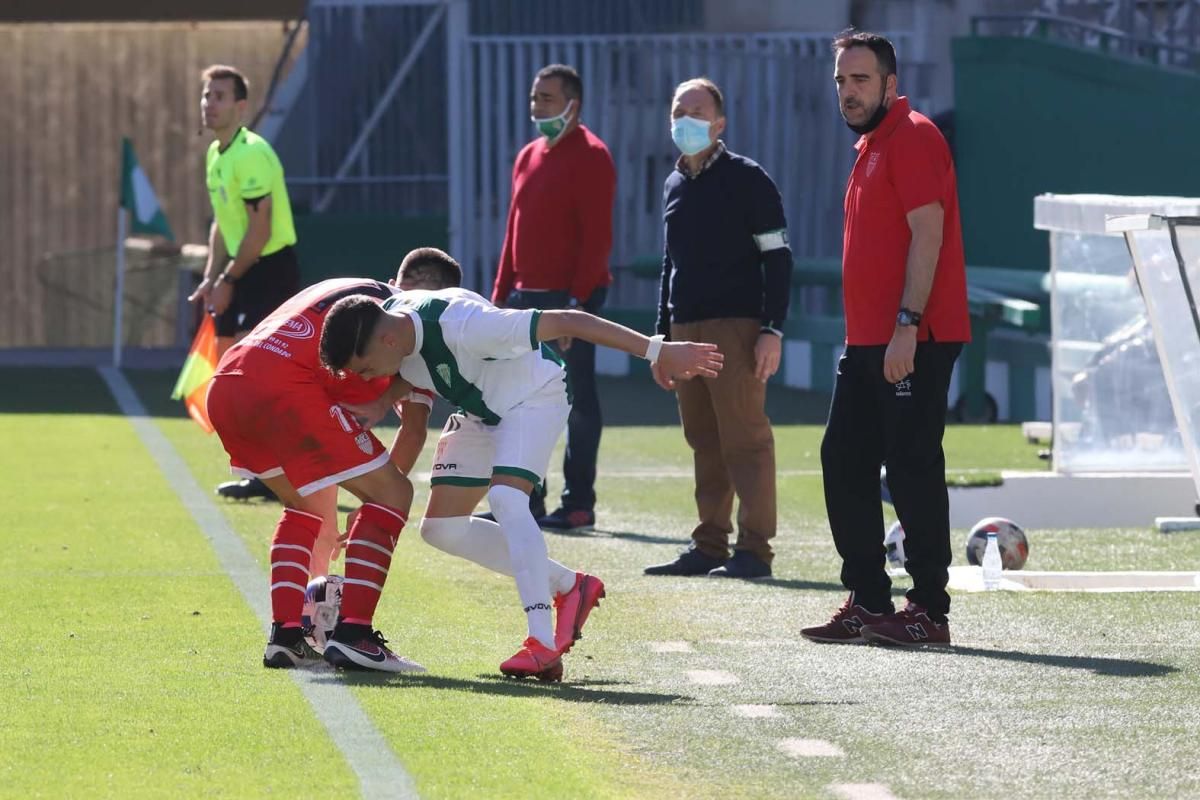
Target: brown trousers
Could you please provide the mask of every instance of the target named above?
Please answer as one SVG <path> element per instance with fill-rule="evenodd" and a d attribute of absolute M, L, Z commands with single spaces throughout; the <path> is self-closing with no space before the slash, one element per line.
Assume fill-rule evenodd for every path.
<path fill-rule="evenodd" d="M 692 533 L 697 549 L 709 556 L 724 559 L 729 558 L 729 536 L 733 531 L 732 510 L 735 493 L 739 501 L 735 549 L 746 550 L 770 565 L 774 555 L 769 541 L 775 536 L 777 523 L 775 458 L 773 434 L 765 409 L 766 385 L 755 378 L 754 348 L 762 327 L 756 319 L 724 318 L 671 325 L 671 340 L 715 343 L 725 356 L 724 367 L 717 378 L 695 378 L 677 383 L 677 395 L 684 435 L 694 454 L 695 493 L 700 523 Z"/>

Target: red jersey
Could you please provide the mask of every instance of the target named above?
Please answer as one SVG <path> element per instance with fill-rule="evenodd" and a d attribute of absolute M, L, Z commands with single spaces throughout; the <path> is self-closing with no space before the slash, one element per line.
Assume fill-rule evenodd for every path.
<path fill-rule="evenodd" d="M 846 187 L 843 250 L 843 300 L 849 345 L 885 345 L 891 340 L 902 299 L 911 234 L 906 215 L 919 207 L 938 202 L 944 211 L 942 244 L 929 297 L 922 313 L 917 339 L 967 343 L 970 339 L 964 256 L 954 166 L 948 146 L 942 134 L 928 118 L 912 110 L 906 97 L 899 97 L 875 131 L 857 142 L 858 156 Z"/>
<path fill-rule="evenodd" d="M 612 158 L 604 142 L 581 124 L 550 148 L 542 137 L 524 146 L 513 166 L 511 197 L 504 242 L 492 296 L 493 303 L 503 304 L 512 289 L 566 291 L 582 304 L 597 288 L 609 286 L 612 281 L 608 263 L 612 245 L 612 215 L 617 180 Z"/>
<path fill-rule="evenodd" d="M 350 295 L 365 294 L 383 300 L 400 291 L 380 281 L 357 278 L 338 278 L 320 282 L 294 295 L 254 328 L 246 337 L 229 348 L 217 366 L 216 375 L 241 375 L 274 382 L 317 382 L 324 386 L 338 399 L 345 402 L 363 402 L 375 398 L 388 386 L 390 379 L 386 377 L 367 382 L 352 373 L 336 377 L 321 364 L 319 353 L 319 341 L 325 314 L 339 300 Z"/>

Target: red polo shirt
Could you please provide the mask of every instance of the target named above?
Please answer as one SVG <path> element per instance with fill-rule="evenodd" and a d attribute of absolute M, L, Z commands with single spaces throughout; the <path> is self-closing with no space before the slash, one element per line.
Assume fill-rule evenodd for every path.
<path fill-rule="evenodd" d="M 970 339 L 965 270 L 955 171 L 949 148 L 942 134 L 928 118 L 912 110 L 906 97 L 899 97 L 877 129 L 857 142 L 858 156 L 846 187 L 843 247 L 843 296 L 848 345 L 885 345 L 891 340 L 902 298 L 911 232 L 905 215 L 918 208 L 939 201 L 944 211 L 943 239 L 930 295 L 923 311 L 917 339 L 967 343 Z"/>
<path fill-rule="evenodd" d="M 612 219 L 617 175 L 606 144 L 581 124 L 550 148 L 542 136 L 526 145 L 520 152 L 513 166 L 511 198 L 503 246 L 492 296 L 493 302 L 503 303 L 512 289 L 567 291 L 582 304 L 598 288 L 612 283 L 608 262 L 612 245 Z"/>

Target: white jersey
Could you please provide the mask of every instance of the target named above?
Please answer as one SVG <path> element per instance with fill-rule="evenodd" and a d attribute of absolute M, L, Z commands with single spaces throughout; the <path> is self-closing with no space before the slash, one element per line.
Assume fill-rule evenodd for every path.
<path fill-rule="evenodd" d="M 405 291 L 383 302 L 383 309 L 392 316 L 408 316 L 414 324 L 416 338 L 414 351 L 400 363 L 399 375 L 418 389 L 428 389 L 488 425 L 497 425 L 505 414 L 553 381 L 567 381 L 562 361 L 553 350 L 536 339 L 536 329 L 541 310 L 498 309 L 480 295 L 466 289 L 452 288 L 435 291 Z"/>

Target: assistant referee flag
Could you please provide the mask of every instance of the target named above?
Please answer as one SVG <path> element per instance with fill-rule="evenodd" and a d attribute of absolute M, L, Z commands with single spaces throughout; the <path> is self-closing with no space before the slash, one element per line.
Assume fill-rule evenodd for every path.
<path fill-rule="evenodd" d="M 209 434 L 214 430 L 207 413 L 206 404 L 206 395 L 217 365 L 217 348 L 215 334 L 215 326 L 211 315 L 205 314 L 171 396 L 175 400 L 183 400 L 190 416 Z"/>

